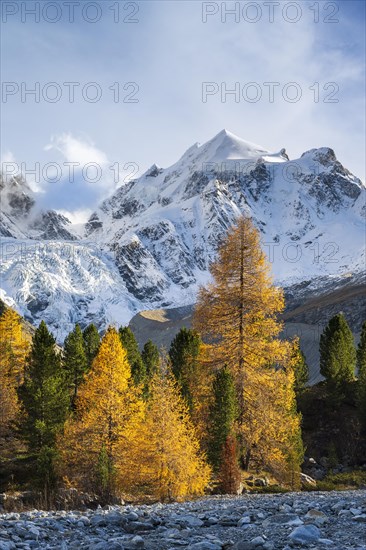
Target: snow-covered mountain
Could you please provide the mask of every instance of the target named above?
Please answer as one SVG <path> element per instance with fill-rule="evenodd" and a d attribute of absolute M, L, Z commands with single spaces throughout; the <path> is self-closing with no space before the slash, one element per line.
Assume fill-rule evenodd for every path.
<path fill-rule="evenodd" d="M 366 189 L 360 180 L 343 167 L 330 148 L 312 149 L 291 162 L 284 149 L 273 154 L 224 130 L 202 146 L 195 144 L 171 167 L 163 169 L 155 164 L 139 178 L 123 185 L 94 212 L 85 226 L 83 238 L 66 218 L 55 212 L 37 211 L 37 198 L 21 179 L 2 182 L 3 208 L 0 227 L 3 256 L 1 294 L 6 302 L 17 306 L 22 314 L 36 322 L 44 318 L 55 331 L 61 341 L 76 320 L 83 325 L 93 320 L 103 329 L 108 323 L 125 324 L 138 310 L 186 305 L 194 302 L 198 286 L 209 279 L 208 268 L 220 240 L 230 226 L 241 213 L 251 216 L 262 234 L 262 244 L 271 262 L 276 282 L 286 287 L 306 281 L 324 280 L 324 275 L 339 280 L 345 277 L 360 277 L 365 270 L 365 239 Z"/>
<path fill-rule="evenodd" d="M 0 173 L 0 194 L 1 198 L 0 217 L 0 236 L 20 239 L 29 238 L 34 238 L 43 240 L 56 239 L 62 239 L 75 240 L 76 237 L 69 229 L 71 222 L 64 216 L 51 210 L 40 210 L 37 205 L 36 200 L 36 196 L 22 176 L 15 176 L 5 180 Z"/>

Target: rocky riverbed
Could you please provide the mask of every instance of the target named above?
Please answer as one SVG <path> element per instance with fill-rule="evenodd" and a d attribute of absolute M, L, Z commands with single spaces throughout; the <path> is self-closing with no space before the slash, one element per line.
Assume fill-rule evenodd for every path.
<path fill-rule="evenodd" d="M 351 550 L 366 550 L 366 491 L 349 491 L 325 493 L 292 493 L 276 495 L 248 495 L 237 497 L 210 497 L 184 503 L 144 505 L 138 506 L 110 506 L 92 511 L 65 511 L 49 512 L 36 510 L 19 513 L 0 514 L 0 550 L 32 549 L 67 550 L 132 550 L 137 549 L 160 550 L 220 550 L 224 549 L 241 550 L 288 550 L 296 548 Z"/>

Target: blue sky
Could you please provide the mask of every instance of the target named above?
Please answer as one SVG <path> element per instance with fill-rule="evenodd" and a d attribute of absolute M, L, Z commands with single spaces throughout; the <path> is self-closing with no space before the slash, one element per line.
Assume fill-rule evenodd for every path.
<path fill-rule="evenodd" d="M 63 176 L 58 183 L 45 182 L 41 176 L 38 186 L 44 190 L 43 199 L 47 206 L 72 211 L 92 208 L 116 186 L 112 171 L 108 167 L 117 162 L 123 178 L 138 168 L 142 172 L 155 162 L 164 167 L 176 161 L 191 144 L 209 139 L 223 128 L 275 152 L 285 147 L 291 159 L 312 147 L 329 146 L 334 148 L 340 161 L 360 178 L 365 178 L 364 67 L 365 63 L 364 2 L 351 0 L 332 2 L 274 2 L 271 23 L 268 2 L 225 2 L 228 10 L 239 4 L 239 16 L 225 15 L 222 2 L 179 1 L 103 2 L 76 1 L 73 23 L 69 19 L 69 7 L 59 0 L 57 12 L 53 2 L 40 2 L 40 21 L 36 22 L 26 10 L 34 9 L 37 2 L 2 2 L 2 81 L 9 84 L 2 96 L 1 115 L 2 161 L 12 159 L 30 168 L 38 161 L 42 168 L 46 163 L 97 162 L 103 167 L 103 178 L 96 183 L 85 182 L 78 172 L 73 183 Z M 50 95 L 36 103 L 33 96 L 21 97 L 21 88 L 33 88 L 36 83 Z M 81 93 L 82 88 L 87 94 L 101 91 L 102 97 L 95 103 L 87 101 Z M 202 101 L 203 82 L 209 82 L 216 92 Z M 69 102 L 69 89 L 64 82 L 76 82 L 74 103 Z M 241 96 L 228 95 L 222 102 L 221 92 L 236 86 Z M 62 92 L 60 100 L 54 103 L 46 99 L 58 90 Z M 290 99 L 301 90 L 301 100 L 292 103 L 283 97 L 283 92 Z M 273 103 L 269 101 L 269 82 L 275 82 Z M 250 102 L 259 89 L 262 95 L 257 102 Z M 123 102 L 131 93 L 136 102 Z M 100 18 L 95 24 L 82 19 L 86 19 Z M 119 82 L 119 102 L 114 95 L 117 88 Z M 49 21 L 60 14 L 60 20 L 54 23 Z M 118 3 L 119 21 L 114 20 Z M 320 6 L 318 15 L 314 10 L 314 5 Z M 85 87 L 91 81 L 98 85 Z M 319 102 L 313 101 L 319 91 Z"/>

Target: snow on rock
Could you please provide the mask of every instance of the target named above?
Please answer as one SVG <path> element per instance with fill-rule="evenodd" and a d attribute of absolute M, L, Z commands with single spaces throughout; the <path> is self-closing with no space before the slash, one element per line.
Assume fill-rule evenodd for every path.
<path fill-rule="evenodd" d="M 365 270 L 364 234 L 366 190 L 361 181 L 340 164 L 333 150 L 326 147 L 305 152 L 299 159 L 289 160 L 284 148 L 275 154 L 223 130 L 205 144 L 191 146 L 173 166 L 164 169 L 155 164 L 139 178 L 124 184 L 94 212 L 85 225 L 83 238 L 63 215 L 55 212 L 37 212 L 36 196 L 22 184 L 12 190 L 8 182 L 2 182 L 2 195 L 6 194 L 6 202 L 0 223 L 0 232 L 3 236 L 2 296 L 9 303 L 13 301 L 27 318 L 37 322 L 43 317 L 62 339 L 74 322 L 78 321 L 83 325 L 94 320 L 102 330 L 109 323 L 126 323 L 140 309 L 181 306 L 193 303 L 199 285 L 209 279 L 209 265 L 215 256 L 217 246 L 227 230 L 241 214 L 249 215 L 262 234 L 262 245 L 271 263 L 276 282 L 286 286 L 330 276 L 336 279 L 348 274 L 357 274 Z M 30 248 L 36 242 L 37 254 L 25 259 L 19 253 L 21 246 Z M 73 252 L 66 261 L 59 250 L 68 246 Z"/>

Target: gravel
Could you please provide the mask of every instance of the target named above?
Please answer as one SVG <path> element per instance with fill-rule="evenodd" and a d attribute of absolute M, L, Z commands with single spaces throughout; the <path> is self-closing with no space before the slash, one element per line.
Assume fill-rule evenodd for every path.
<path fill-rule="evenodd" d="M 185 549 L 190 550 L 292 550 L 297 548 L 347 550 L 366 550 L 366 491 L 291 493 L 275 495 L 254 495 L 210 497 L 184 503 L 131 506 L 110 506 L 91 511 L 47 511 L 35 510 L 19 513 L 0 514 L 0 550 L 32 550 L 36 549 L 61 550 L 132 550 L 136 549 L 163 550 Z"/>

